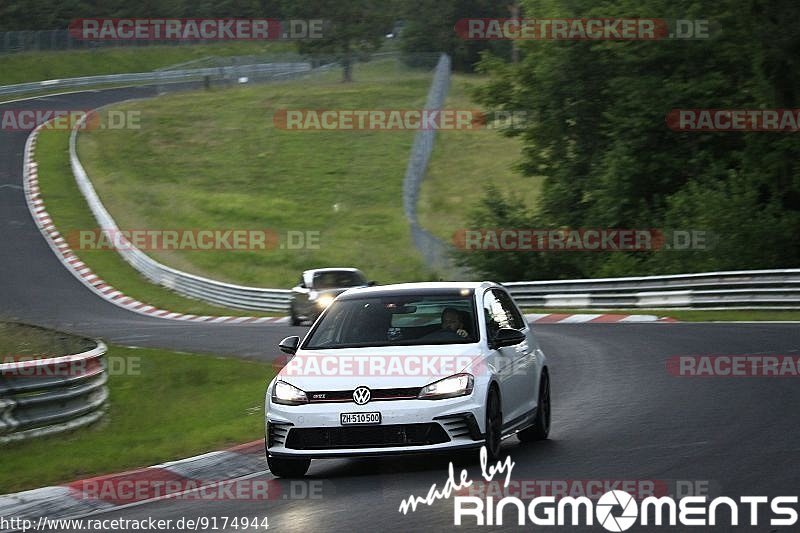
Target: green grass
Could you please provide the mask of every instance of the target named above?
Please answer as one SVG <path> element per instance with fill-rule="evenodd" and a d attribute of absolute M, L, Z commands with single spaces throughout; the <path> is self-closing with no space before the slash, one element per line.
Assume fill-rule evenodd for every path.
<path fill-rule="evenodd" d="M 148 349 L 136 349 L 110 346 L 108 356 L 127 362 L 127 368 L 140 370 L 121 375 L 110 375 L 108 384 L 110 395 L 108 411 L 100 422 L 74 432 L 16 443 L 0 447 L 0 494 L 161 463 L 263 438 L 263 395 L 268 381 L 274 374 L 272 365 L 235 359 Z"/>
<path fill-rule="evenodd" d="M 800 321 L 800 310 L 759 310 L 755 309 L 749 310 L 683 310 L 661 309 L 621 309 L 599 310 L 573 309 L 525 309 L 526 313 L 596 314 L 600 313 L 619 314 L 642 314 L 655 315 L 663 317 L 671 317 L 681 321 L 692 322 L 715 321 Z"/>
<path fill-rule="evenodd" d="M 141 112 L 141 130 L 95 130 L 79 135 L 79 154 L 103 201 L 121 228 L 210 228 L 239 229 L 270 228 L 283 236 L 288 231 L 319 232 L 319 249 L 219 252 L 152 252 L 156 259 L 179 269 L 227 281 L 267 287 L 292 287 L 303 269 L 327 266 L 357 266 L 378 282 L 427 280 L 436 276 L 427 270 L 412 244 L 402 206 L 402 182 L 413 138 L 412 131 L 287 131 L 273 128 L 273 112 L 283 108 L 348 109 L 422 108 L 431 79 L 430 72 L 404 69 L 394 61 L 377 61 L 356 67 L 354 84 L 341 84 L 338 70 L 313 79 L 206 92 L 166 96 L 153 100 L 128 103 L 120 107 Z"/>
<path fill-rule="evenodd" d="M 30 52 L 0 55 L 0 85 L 5 85 L 65 78 L 110 74 L 137 72 L 146 72 L 181 63 L 210 56 L 226 57 L 230 56 L 268 54 L 295 51 L 294 45 L 284 43 L 233 42 L 201 45 L 169 46 L 158 46 L 46 52 Z"/>
<path fill-rule="evenodd" d="M 70 169 L 68 152 L 69 132 L 58 130 L 43 130 L 37 143 L 36 158 L 39 165 L 39 182 L 45 204 L 58 230 L 65 236 L 75 231 L 97 228 L 97 224 L 75 181 Z M 92 269 L 94 273 L 125 294 L 140 301 L 159 308 L 181 313 L 201 315 L 263 316 L 269 314 L 218 307 L 181 296 L 150 282 L 135 270 L 114 250 L 72 250 Z"/>
<path fill-rule="evenodd" d="M 45 358 L 80 353 L 94 347 L 94 343 L 89 340 L 64 333 L 29 325 L 6 322 L 0 322 L 0 362 L 8 362 L 16 360 Z"/>
<path fill-rule="evenodd" d="M 452 242 L 455 231 L 468 227 L 470 212 L 485 196 L 487 186 L 493 185 L 503 192 L 513 191 L 514 197 L 534 207 L 540 194 L 541 178 L 521 176 L 513 167 L 521 158 L 522 143 L 517 139 L 505 137 L 496 129 L 475 130 L 439 130 L 426 177 L 421 188 L 418 210 L 421 225 L 447 242 Z M 469 88 L 484 81 L 479 77 L 455 74 L 452 79 L 446 107 L 452 109 L 482 109 L 470 99 Z"/>

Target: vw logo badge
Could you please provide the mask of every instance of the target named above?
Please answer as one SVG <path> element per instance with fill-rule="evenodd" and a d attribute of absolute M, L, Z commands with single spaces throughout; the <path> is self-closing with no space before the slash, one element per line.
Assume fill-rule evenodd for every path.
<path fill-rule="evenodd" d="M 358 405 L 363 405 L 369 402 L 371 395 L 370 391 L 367 387 L 361 386 L 354 390 L 353 394 L 353 398 L 354 402 Z"/>

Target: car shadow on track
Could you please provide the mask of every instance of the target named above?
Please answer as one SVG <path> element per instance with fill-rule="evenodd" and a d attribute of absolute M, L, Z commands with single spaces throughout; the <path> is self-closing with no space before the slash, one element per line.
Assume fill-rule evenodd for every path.
<path fill-rule="evenodd" d="M 313 461 L 307 478 L 331 479 L 360 478 L 376 476 L 408 474 L 434 474 L 438 477 L 442 472 L 446 475 L 451 461 L 456 472 L 462 469 L 480 471 L 479 449 L 447 453 L 337 459 L 322 459 Z M 532 458 L 541 459 L 544 453 L 548 454 L 557 450 L 557 442 L 552 440 L 532 443 L 521 443 L 514 436 L 504 441 L 500 461 L 504 461 L 509 454 L 515 463 Z M 489 462 L 487 466 L 492 466 L 494 462 Z"/>

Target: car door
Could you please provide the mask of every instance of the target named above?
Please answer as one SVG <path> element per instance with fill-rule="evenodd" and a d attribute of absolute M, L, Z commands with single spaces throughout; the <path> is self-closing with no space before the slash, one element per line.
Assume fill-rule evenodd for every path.
<path fill-rule="evenodd" d="M 535 371 L 536 359 L 535 348 L 530 341 L 529 328 L 510 297 L 503 289 L 489 289 L 484 295 L 483 305 L 487 328 L 487 336 L 489 341 L 500 328 L 509 328 L 518 330 L 526 334 L 526 341 L 513 346 L 499 347 L 494 349 L 495 355 L 494 359 L 501 385 L 502 403 L 504 426 L 511 427 L 523 422 L 531 415 L 535 401 Z"/>

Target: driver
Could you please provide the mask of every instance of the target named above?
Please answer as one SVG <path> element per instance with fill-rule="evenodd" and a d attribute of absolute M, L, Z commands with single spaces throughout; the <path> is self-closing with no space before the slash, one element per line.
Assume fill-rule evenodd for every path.
<path fill-rule="evenodd" d="M 446 331 L 451 331 L 462 337 L 466 338 L 469 335 L 465 328 L 461 313 L 455 309 L 451 308 L 445 308 L 442 313 L 441 322 L 442 320 L 442 329 Z"/>
<path fill-rule="evenodd" d="M 461 338 L 465 338 L 469 335 L 467 331 L 461 314 L 457 309 L 451 308 L 446 308 L 442 311 L 441 320 L 441 328 L 428 334 L 423 338 L 434 340 L 455 340 Z"/>

